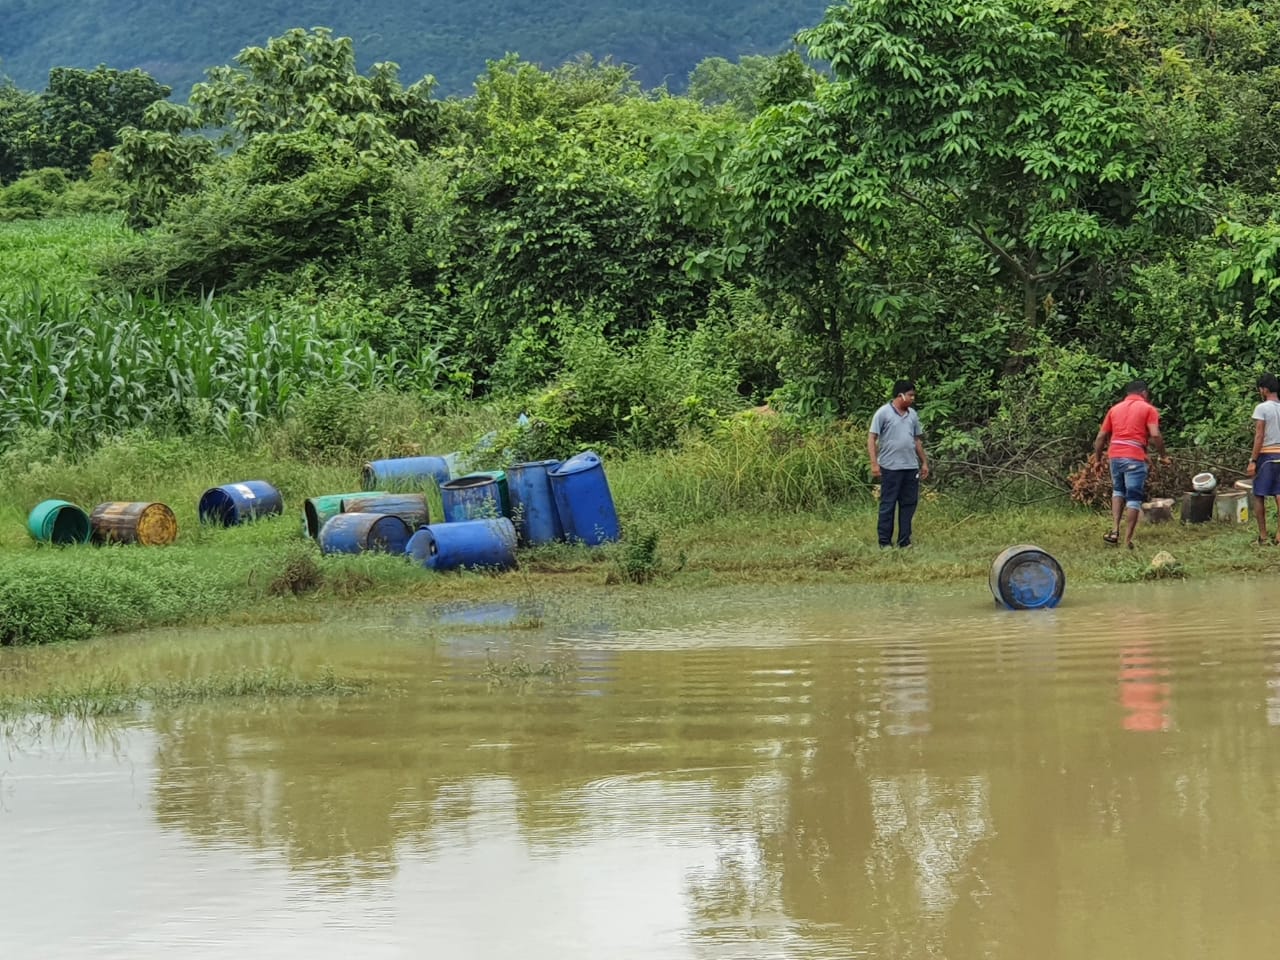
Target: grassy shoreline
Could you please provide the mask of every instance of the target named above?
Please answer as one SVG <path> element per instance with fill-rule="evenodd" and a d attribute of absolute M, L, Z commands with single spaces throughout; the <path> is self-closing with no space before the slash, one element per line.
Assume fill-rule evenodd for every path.
<path fill-rule="evenodd" d="M 875 545 L 875 503 L 849 503 L 827 511 L 765 516 L 739 514 L 694 524 L 636 521 L 657 534 L 657 548 L 641 559 L 642 578 L 627 575 L 637 567 L 628 541 L 597 548 L 557 545 L 520 552 L 520 569 L 502 574 L 428 572 L 405 558 L 379 555 L 324 557 L 302 537 L 292 513 L 248 528 L 184 530 L 179 543 L 168 548 L 96 547 L 51 548 L 7 543 L 0 551 L 0 575 L 11 585 L 0 593 L 0 616 L 17 616 L 14 595 L 26 598 L 31 625 L 24 642 L 84 638 L 100 633 L 182 623 L 268 623 L 324 619 L 338 610 L 393 601 L 511 600 L 567 595 L 604 597 L 621 589 L 691 590 L 737 584 L 875 583 L 880 584 L 985 584 L 994 558 L 1010 544 L 1034 543 L 1056 556 L 1071 583 L 1128 583 L 1155 576 L 1149 563 L 1159 550 L 1177 558 L 1179 575 L 1191 578 L 1272 573 L 1280 561 L 1280 549 L 1252 547 L 1252 525 L 1166 523 L 1139 527 L 1138 548 L 1130 552 L 1101 542 L 1107 519 L 1099 512 L 1054 503 L 1038 509 L 977 509 L 963 499 L 941 495 L 918 512 L 916 544 L 911 551 L 881 550 Z M 315 565 L 311 587 L 297 595 L 279 586 L 285 565 L 301 557 Z M 71 616 L 60 620 L 58 608 L 74 607 Z M 15 595 L 14 579 L 28 585 Z"/>

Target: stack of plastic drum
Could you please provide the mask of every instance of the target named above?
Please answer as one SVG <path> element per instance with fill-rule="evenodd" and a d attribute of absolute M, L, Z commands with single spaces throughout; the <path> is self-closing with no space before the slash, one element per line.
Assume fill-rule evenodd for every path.
<path fill-rule="evenodd" d="M 446 458 L 438 456 L 422 456 L 368 461 L 362 468 L 362 486 L 368 491 L 385 488 L 394 489 L 420 488 L 429 481 L 438 485 L 450 479 L 450 467 Z"/>
<path fill-rule="evenodd" d="M 560 460 L 549 459 L 516 464 L 507 471 L 512 518 L 521 544 L 531 546 L 563 540 L 564 532 L 548 475 L 549 470 L 560 465 Z"/>
<path fill-rule="evenodd" d="M 589 451 L 574 456 L 547 472 L 559 517 L 566 538 L 593 546 L 618 539 L 620 532 L 618 519 L 601 460 L 596 453 Z"/>
<path fill-rule="evenodd" d="M 405 550 L 408 556 L 426 568 L 441 571 L 463 568 L 508 569 L 515 566 L 516 530 L 508 517 L 455 521 L 425 526 L 414 533 Z"/>
<path fill-rule="evenodd" d="M 280 492 L 267 481 L 244 481 L 224 485 L 207 490 L 199 500 L 198 511 L 201 522 L 219 523 L 224 526 L 234 526 L 253 519 L 283 513 L 283 502 Z"/>

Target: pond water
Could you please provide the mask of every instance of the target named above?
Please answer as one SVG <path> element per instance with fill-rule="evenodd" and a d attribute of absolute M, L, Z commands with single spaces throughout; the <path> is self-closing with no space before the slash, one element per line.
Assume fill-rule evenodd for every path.
<path fill-rule="evenodd" d="M 215 703 L 154 712 L 107 724 L 12 724 L 0 740 L 0 952 L 4 957 L 503 958 L 1012 958 L 1253 957 L 1275 953 L 1274 905 L 1280 898 L 1280 614 L 1273 580 L 1071 589 L 1057 611 L 998 611 L 982 589 L 822 588 L 643 592 L 573 619 L 512 604 L 395 611 L 322 625 L 165 631 L 93 644 L 74 654 L 98 670 L 121 658 L 145 658 L 155 669 L 319 664 L 378 679 L 381 692 L 349 698 Z M 507 662 L 556 663 L 560 681 L 494 686 L 483 679 L 486 661 Z M 0 678 L 26 675 L 66 651 L 0 650 Z"/>

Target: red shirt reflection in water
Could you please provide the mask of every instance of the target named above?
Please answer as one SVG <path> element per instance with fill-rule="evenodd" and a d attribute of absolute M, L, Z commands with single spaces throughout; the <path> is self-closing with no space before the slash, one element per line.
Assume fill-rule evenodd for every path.
<path fill-rule="evenodd" d="M 1171 721 L 1169 710 L 1171 695 L 1171 685 L 1158 679 L 1168 671 L 1157 666 L 1150 643 L 1139 643 L 1121 649 L 1120 688 L 1120 701 L 1125 712 L 1122 722 L 1123 729 L 1141 732 L 1164 731 L 1170 729 Z"/>

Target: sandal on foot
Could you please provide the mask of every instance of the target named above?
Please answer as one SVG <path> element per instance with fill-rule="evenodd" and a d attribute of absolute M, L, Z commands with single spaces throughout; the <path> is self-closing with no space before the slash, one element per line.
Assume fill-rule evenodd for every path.
<path fill-rule="evenodd" d="M 1270 546 L 1274 544 L 1275 540 L 1270 540 L 1263 536 L 1258 536 L 1251 541 L 1251 546 L 1259 547 Z"/>
<path fill-rule="evenodd" d="M 1107 532 L 1103 537 L 1104 542 L 1111 545 L 1117 545 L 1119 542 L 1119 536 L 1118 532 Z"/>

